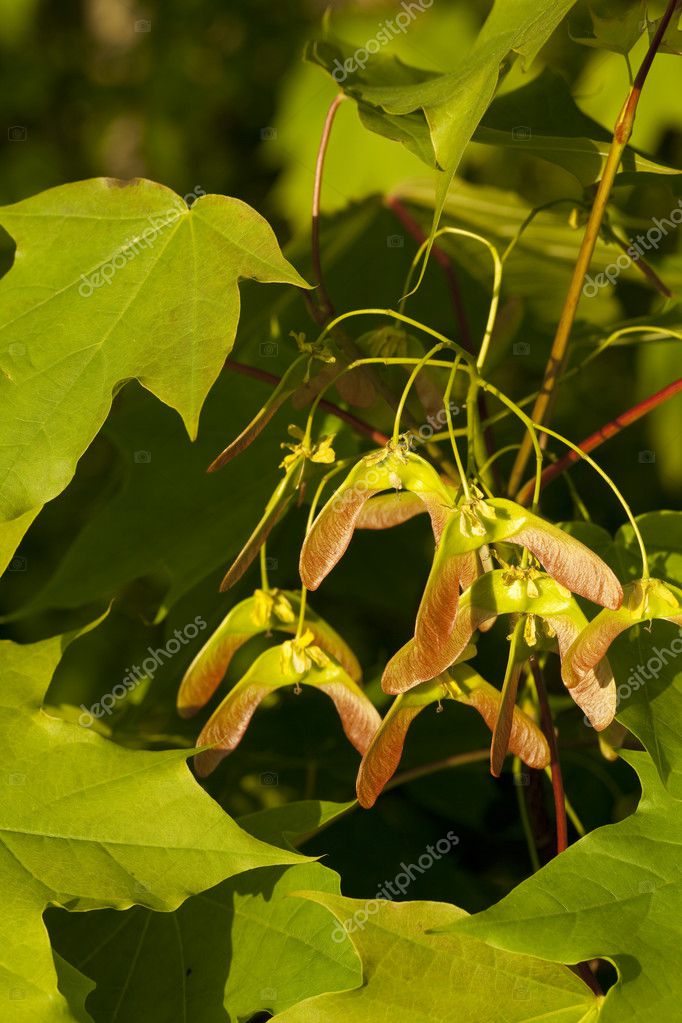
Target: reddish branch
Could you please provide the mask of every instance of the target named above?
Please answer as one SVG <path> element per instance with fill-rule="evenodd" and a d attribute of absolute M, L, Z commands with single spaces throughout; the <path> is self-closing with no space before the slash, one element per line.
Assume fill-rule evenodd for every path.
<path fill-rule="evenodd" d="M 568 833 L 564 789 L 559 757 L 557 740 L 542 671 L 536 660 L 533 656 L 530 662 L 538 696 L 542 727 L 550 748 L 552 784 L 555 808 L 556 824 L 557 854 L 563 852 L 568 846 Z"/>
<path fill-rule="evenodd" d="M 331 413 L 360 433 L 368 437 L 379 446 L 385 446 L 389 440 L 388 436 L 349 412 L 324 399 L 320 403 L 320 407 Z M 230 359 L 226 364 L 226 368 L 240 374 L 275 386 L 279 383 L 281 378 L 274 374 Z"/>
<path fill-rule="evenodd" d="M 587 454 L 615 435 L 682 390 L 682 377 L 650 396 L 606 424 L 579 444 L 579 448 Z M 580 461 L 580 455 L 574 451 L 570 452 L 544 470 L 541 477 L 541 486 L 544 486 L 574 464 Z M 524 485 L 517 498 L 518 503 L 526 504 L 533 493 L 534 480 L 530 480 Z"/>

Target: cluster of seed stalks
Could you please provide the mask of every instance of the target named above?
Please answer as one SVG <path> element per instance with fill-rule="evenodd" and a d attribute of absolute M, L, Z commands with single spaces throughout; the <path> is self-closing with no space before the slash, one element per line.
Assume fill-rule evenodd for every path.
<path fill-rule="evenodd" d="M 287 633 L 289 638 L 260 654 L 210 717 L 198 738 L 197 772 L 205 777 L 238 745 L 259 703 L 277 688 L 311 686 L 327 693 L 337 708 L 345 734 L 362 756 L 357 781 L 358 800 L 370 807 L 398 767 L 408 726 L 424 707 L 448 698 L 474 707 L 492 731 L 491 772 L 498 776 L 508 751 L 535 769 L 550 763 L 549 741 L 533 716 L 516 705 L 519 680 L 530 659 L 558 653 L 564 686 L 596 730 L 604 730 L 615 717 L 617 687 L 606 653 L 613 639 L 630 626 L 660 618 L 682 625 L 682 590 L 648 576 L 646 555 L 637 524 L 617 488 L 588 456 L 583 456 L 612 487 L 624 506 L 642 553 L 643 578 L 623 585 L 600 557 L 573 536 L 536 514 L 542 458 L 536 430 L 565 439 L 528 419 L 521 409 L 480 375 L 492 319 L 476 361 L 453 342 L 396 312 L 391 356 L 383 354 L 330 368 L 336 360 L 326 342 L 329 326 L 315 345 L 296 337 L 301 353 L 256 417 L 210 468 L 219 468 L 248 446 L 286 399 L 304 390 L 313 401 L 305 431 L 291 426 L 283 477 L 255 530 L 223 580 L 223 590 L 235 584 L 261 552 L 262 588 L 233 608 L 190 665 L 179 690 L 178 707 L 183 717 L 196 713 L 214 695 L 236 651 L 256 634 Z M 390 659 L 383 672 L 382 689 L 397 697 L 383 720 L 361 688 L 361 668 L 353 652 L 333 628 L 315 614 L 307 600 L 347 551 L 356 529 L 389 529 L 423 512 L 429 515 L 435 544 L 433 562 L 417 614 L 413 637 Z M 312 419 L 327 388 L 368 363 L 398 364 L 411 369 L 389 442 L 357 459 L 318 515 L 314 514 L 326 483 L 348 467 L 349 459 L 338 462 L 329 436 L 312 441 Z M 477 393 L 482 389 L 492 393 L 524 422 L 536 449 L 536 474 L 533 510 L 492 493 L 480 457 Z M 412 434 L 400 433 L 400 420 L 409 390 L 420 374 L 433 368 L 450 371 L 442 402 L 455 461 L 454 471 L 443 471 L 414 450 Z M 265 569 L 265 542 L 273 528 L 321 466 L 333 466 L 318 482 L 300 555 L 301 589 L 293 592 L 270 588 Z M 501 689 L 490 684 L 469 663 L 477 653 L 476 642 L 500 616 L 509 616 L 509 652 Z M 460 371 L 468 374 L 467 413 L 468 464 L 466 472 L 458 450 L 450 409 L 453 382 Z M 396 344 L 400 319 L 438 337 L 438 343 L 420 359 Z M 602 608 L 590 622 L 576 601 L 576 594 Z M 435 356 L 446 349 L 454 354 L 450 361 Z"/>

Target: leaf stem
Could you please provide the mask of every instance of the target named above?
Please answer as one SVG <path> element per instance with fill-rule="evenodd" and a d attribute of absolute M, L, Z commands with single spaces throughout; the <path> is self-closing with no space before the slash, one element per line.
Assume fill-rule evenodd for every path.
<path fill-rule="evenodd" d="M 556 822 L 556 832 L 557 854 L 565 851 L 568 846 L 568 833 L 564 789 L 556 736 L 543 673 L 535 657 L 530 657 L 530 663 L 538 698 L 542 727 L 550 748 L 551 759 L 550 763 Z"/>
<path fill-rule="evenodd" d="M 320 221 L 321 195 L 325 158 L 334 121 L 338 108 L 346 98 L 344 93 L 339 93 L 332 102 L 326 115 L 317 155 L 315 171 L 312 204 L 312 221 L 311 230 L 313 270 L 316 278 L 323 320 L 334 318 L 334 308 L 324 282 L 321 260 L 320 247 Z"/>
<path fill-rule="evenodd" d="M 588 271 L 614 181 L 624 152 L 632 133 L 638 103 L 649 71 L 677 4 L 677 0 L 668 0 L 667 7 L 615 124 L 613 138 L 588 220 L 546 367 L 542 386 L 533 410 L 532 419 L 537 424 L 542 423 L 549 414 L 557 382 L 562 370 L 586 275 Z M 525 436 L 514 465 L 509 482 L 509 494 L 514 495 L 519 488 L 531 450 L 529 438 Z"/>
<path fill-rule="evenodd" d="M 267 545 L 265 541 L 261 547 L 259 552 L 260 564 L 261 587 L 267 594 L 270 590 L 269 580 L 268 575 L 267 566 L 266 547 Z"/>

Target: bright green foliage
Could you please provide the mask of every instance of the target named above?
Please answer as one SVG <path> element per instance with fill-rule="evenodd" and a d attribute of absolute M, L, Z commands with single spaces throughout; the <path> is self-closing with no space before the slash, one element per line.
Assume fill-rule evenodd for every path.
<path fill-rule="evenodd" d="M 363 1023 L 370 1018 L 378 1023 L 419 1023 L 436 1018 L 443 1023 L 529 1023 L 542 1017 L 566 1023 L 595 1019 L 596 1001 L 587 987 L 564 967 L 555 968 L 536 959 L 502 953 L 467 935 L 432 933 L 466 917 L 462 910 L 450 905 L 424 902 L 402 904 L 356 900 L 308 892 L 304 896 L 325 906 L 342 927 L 346 923 L 364 966 L 363 986 L 341 993 L 323 995 L 302 1003 L 275 1018 L 281 1023 Z"/>
<path fill-rule="evenodd" d="M 438 75 L 413 69 L 389 59 L 381 58 L 370 65 L 368 76 L 352 74 L 344 87 L 351 96 L 358 99 L 360 112 L 366 126 L 380 133 L 399 140 L 426 162 L 437 165 L 443 172 L 438 185 L 433 226 L 438 224 L 448 188 L 466 147 L 492 99 L 500 77 L 500 66 L 510 52 L 515 51 L 529 64 L 567 12 L 573 7 L 575 0 L 498 0 L 469 55 L 458 69 L 448 74 Z M 353 60 L 353 47 L 323 42 L 314 45 L 309 52 L 309 58 L 331 69 L 335 60 Z"/>
<path fill-rule="evenodd" d="M 664 6 L 636 0 L 454 0 L 446 5 L 345 4 L 299 62 L 312 5 L 233 5 L 197 0 L 180 37 L 174 4 L 138 26 L 129 5 L 86 4 L 94 167 L 137 167 L 176 186 L 187 176 L 221 190 L 233 177 L 216 134 L 243 136 L 235 151 L 246 193 L 291 244 L 284 257 L 270 224 L 241 200 L 143 181 L 100 178 L 38 191 L 67 177 L 29 113 L 52 84 L 42 70 L 9 96 L 30 126 L 11 128 L 4 180 L 13 196 L 39 192 L 0 211 L 0 566 L 26 538 L 0 589 L 2 622 L 13 641 L 1 645 L 0 730 L 2 738 L 0 1020 L 15 1023 L 254 1023 L 267 1013 L 286 1023 L 677 1023 L 682 996 L 679 977 L 682 750 L 682 514 L 679 509 L 679 392 L 642 420 L 635 403 L 679 377 L 682 175 L 675 169 L 680 61 L 657 55 L 643 88 L 631 144 L 621 154 L 587 271 L 599 284 L 581 297 L 564 359 L 549 358 L 588 215 L 611 152 L 613 127 Z M 589 466 L 569 466 L 541 488 L 539 508 L 506 484 L 547 366 L 560 368 L 545 422 L 576 444 L 611 421 L 594 456 L 616 484 L 609 492 Z M 544 678 L 569 801 L 568 850 L 551 858 L 563 841 L 557 791 L 542 773 L 551 759 Z M 347 95 L 332 128 L 311 248 L 311 192 L 324 116 L 339 87 Z M 46 4 L 0 2 L 1 41 L 24 38 Z M 565 965 L 596 957 L 615 962 L 619 979 L 602 999 Z M 458 840 L 383 901 L 373 900 L 446 834 Z M 439 236 L 415 291 L 415 251 L 441 221 L 456 230 Z M 622 525 L 630 502 L 657 586 L 646 589 L 636 529 Z M 109 616 L 61 657 L 74 629 L 111 603 Z M 89 728 L 76 723 L 88 703 L 103 709 L 107 689 L 115 706 Z M 543 469 L 566 453 L 559 435 L 544 438 Z M 286 45 L 300 25 L 296 80 L 288 79 Z M 626 254 L 638 233 L 660 235 L 637 261 Z M 660 51 L 680 51 L 678 9 Z M 195 91 L 204 101 L 189 126 L 181 98 Z M 415 364 L 437 340 L 439 352 L 403 390 Z M 415 16 L 389 40 L 385 27 L 407 9 Z M 132 117 L 127 113 L 145 74 L 154 80 Z M 60 129 L 74 111 L 59 80 Z M 333 380 L 359 355 L 378 361 Z M 275 64 L 278 95 L 259 92 Z M 69 178 L 99 173 L 70 159 Z M 139 153 L 117 143 L 140 130 Z"/>
<path fill-rule="evenodd" d="M 682 902 L 680 880 L 680 863 L 682 840 L 682 805 L 665 791 L 647 754 L 627 753 L 626 758 L 638 772 L 644 792 L 637 813 L 621 822 L 596 830 L 518 887 L 497 906 L 456 926 L 457 930 L 493 943 L 496 947 L 560 962 L 575 962 L 602 955 L 613 960 L 619 970 L 621 981 L 609 992 L 599 1018 L 601 1023 L 647 1023 L 652 1019 L 676 1020 L 682 993 L 682 983 L 678 967 Z"/>
<path fill-rule="evenodd" d="M 1 808 L 3 919 L 1 1002 L 12 1005 L 13 1022 L 69 1020 L 63 997 L 58 994 L 55 970 L 41 914 L 50 903 L 81 911 L 107 907 L 122 909 L 138 903 L 159 911 L 175 909 L 187 896 L 243 871 L 272 864 L 296 863 L 298 856 L 257 841 L 242 831 L 191 779 L 182 750 L 162 753 L 127 751 L 83 728 L 53 717 L 42 709 L 42 699 L 61 655 L 64 641 L 59 638 L 24 647 L 7 642 L 2 645 L 2 695 L 0 699 L 4 788 Z"/>
<path fill-rule="evenodd" d="M 18 260 L 0 286 L 4 313 L 0 330 L 2 410 L 4 434 L 0 512 L 4 521 L 18 519 L 57 495 L 72 478 L 76 463 L 101 426 L 111 406 L 112 396 L 128 379 L 137 378 L 152 393 L 179 412 L 191 437 L 196 437 L 200 409 L 234 342 L 240 307 L 238 279 L 244 277 L 307 286 L 281 254 L 273 232 L 265 220 L 240 200 L 215 195 L 198 197 L 192 207 L 167 188 L 145 180 L 122 182 L 107 178 L 60 186 L 1 211 L 0 223 L 17 241 Z"/>
<path fill-rule="evenodd" d="M 313 903 L 292 896 L 303 888 L 338 896 L 339 876 L 319 863 L 281 867 L 265 867 L 226 881 L 209 891 L 190 898 L 171 914 L 158 914 L 142 908 L 130 909 L 124 917 L 111 911 L 83 915 L 52 914 L 49 919 L 50 931 L 58 948 L 97 981 L 97 991 L 87 1005 L 95 1020 L 107 1019 L 114 1004 L 125 1023 L 140 1023 L 151 1018 L 185 1018 L 195 1023 L 213 1023 L 244 1020 L 259 1010 L 281 1011 L 299 1001 L 325 991 L 344 989 L 361 981 L 360 965 L 349 939 L 333 940 L 328 911 Z M 282 848 L 292 848 L 286 840 L 315 830 L 347 809 L 347 805 L 304 802 L 264 811 L 239 821 L 247 831 Z M 130 960 L 131 946 L 138 950 L 133 966 Z"/>

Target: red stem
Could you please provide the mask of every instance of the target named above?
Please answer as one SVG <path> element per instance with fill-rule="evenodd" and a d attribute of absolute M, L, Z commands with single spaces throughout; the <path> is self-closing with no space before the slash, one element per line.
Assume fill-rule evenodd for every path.
<path fill-rule="evenodd" d="M 579 448 L 587 454 L 631 424 L 641 418 L 654 408 L 666 401 L 682 390 L 682 378 L 680 378 L 643 400 L 602 427 L 579 444 Z M 578 454 L 571 450 L 559 460 L 543 470 L 541 477 L 541 486 L 544 486 L 574 464 L 581 460 Z M 529 480 L 524 486 L 516 499 L 521 504 L 526 504 L 532 495 L 534 480 Z"/>
<path fill-rule="evenodd" d="M 346 423 L 358 432 L 370 438 L 373 442 L 382 447 L 386 445 L 390 438 L 385 434 L 349 412 L 324 399 L 319 403 L 321 407 Z M 226 368 L 240 374 L 269 384 L 276 385 L 280 382 L 280 377 L 267 371 L 238 362 L 231 359 L 226 362 Z"/>
<path fill-rule="evenodd" d="M 556 821 L 557 855 L 564 851 L 568 846 L 568 833 L 564 789 L 558 750 L 558 745 L 542 671 L 536 659 L 532 657 L 530 662 L 538 696 L 542 727 L 550 747 L 552 784 L 554 800 Z"/>
<path fill-rule="evenodd" d="M 661 19 L 657 30 L 635 77 L 621 120 L 626 131 L 628 126 L 631 128 L 642 90 L 655 57 L 677 6 L 678 0 L 669 0 L 664 14 Z"/>

